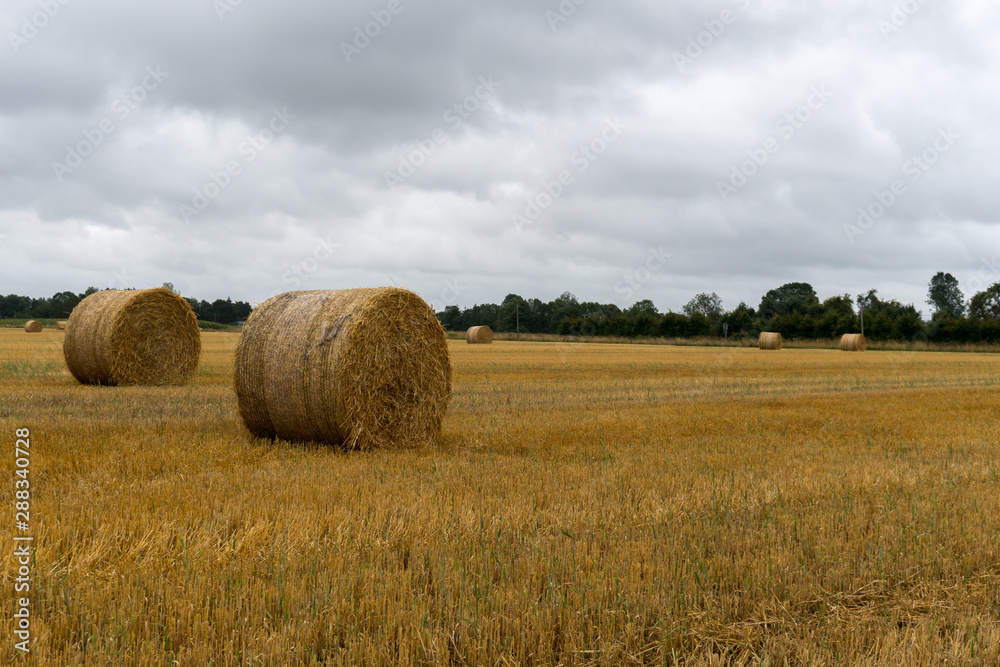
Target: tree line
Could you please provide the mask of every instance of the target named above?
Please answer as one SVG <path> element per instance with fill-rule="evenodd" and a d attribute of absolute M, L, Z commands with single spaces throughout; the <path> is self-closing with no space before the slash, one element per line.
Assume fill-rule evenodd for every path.
<path fill-rule="evenodd" d="M 89 287 L 83 293 L 77 294 L 70 291 L 59 292 L 48 298 L 34 298 L 12 294 L 0 297 L 0 319 L 50 319 L 63 320 L 67 319 L 75 306 L 87 296 L 99 291 L 96 287 Z M 248 302 L 239 301 L 233 302 L 228 296 L 226 300 L 218 299 L 210 303 L 206 301 L 192 298 L 186 298 L 199 321 L 223 324 L 233 324 L 245 320 L 252 310 Z M 169 283 L 163 286 L 173 289 Z"/>
<path fill-rule="evenodd" d="M 723 337 L 725 328 L 731 338 L 756 338 L 760 331 L 776 331 L 791 339 L 835 338 L 845 333 L 863 332 L 871 340 L 958 342 L 1000 342 L 1000 281 L 975 294 L 966 302 L 956 277 L 940 271 L 929 282 L 927 303 L 934 307 L 931 319 L 925 322 L 914 305 L 880 299 L 875 289 L 854 297 L 846 293 L 820 300 L 810 283 L 792 282 L 766 292 L 756 309 L 742 302 L 732 310 L 724 310 L 721 298 L 713 292 L 697 294 L 679 312 L 660 313 L 651 300 L 642 300 L 623 310 L 616 305 L 580 301 L 568 291 L 549 303 L 510 294 L 499 304 L 478 304 L 464 310 L 452 304 L 436 315 L 447 331 L 463 331 L 472 326 L 487 324 L 495 331 L 590 336 L 641 337 Z M 47 299 L 13 295 L 0 296 L 0 319 L 66 319 L 81 299 L 100 290 L 91 286 L 81 294 L 60 291 Z M 217 299 L 212 302 L 187 298 L 199 321 L 231 325 L 247 319 L 252 309 L 248 302 Z"/>
<path fill-rule="evenodd" d="M 966 304 L 957 279 L 949 273 L 938 272 L 928 284 L 928 303 L 933 306 L 933 316 L 925 322 L 914 305 L 881 299 L 875 289 L 853 297 L 848 294 L 833 296 L 821 301 L 810 284 L 802 282 L 789 283 L 768 291 L 755 309 L 743 302 L 731 311 L 724 310 L 721 298 L 713 292 L 695 295 L 679 312 L 660 313 L 651 300 L 642 300 L 623 310 L 616 305 L 579 301 L 570 291 L 549 302 L 508 294 L 500 304 L 480 304 L 464 309 L 451 305 L 437 315 L 446 330 L 461 331 L 476 325 L 488 325 L 495 331 L 591 336 L 640 337 L 723 337 L 725 331 L 733 338 L 756 338 L 761 331 L 775 331 L 790 339 L 836 338 L 845 333 L 863 332 L 871 340 L 958 342 L 1000 342 L 1000 282 L 976 294 Z"/>

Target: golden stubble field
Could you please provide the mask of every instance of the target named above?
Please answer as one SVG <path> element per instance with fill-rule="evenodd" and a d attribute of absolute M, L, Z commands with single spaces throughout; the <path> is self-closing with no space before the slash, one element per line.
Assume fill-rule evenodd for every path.
<path fill-rule="evenodd" d="M 0 528 L 0 664 L 75 665 L 514 664 L 889 665 L 998 664 L 1000 653 L 1000 355 L 980 354 L 737 349 L 554 343 L 450 344 L 455 371 L 454 396 L 439 447 L 357 454 L 309 444 L 254 441 L 242 427 L 230 381 L 236 334 L 205 333 L 201 367 L 194 386 L 178 388 L 82 388 L 67 374 L 61 356 L 61 333 L 0 330 L 0 504 L 6 508 Z M 32 654 L 18 657 L 14 648 L 14 432 L 31 429 Z"/>

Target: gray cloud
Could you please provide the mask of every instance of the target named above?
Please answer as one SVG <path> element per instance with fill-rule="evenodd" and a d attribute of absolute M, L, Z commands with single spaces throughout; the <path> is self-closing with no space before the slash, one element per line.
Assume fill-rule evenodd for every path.
<path fill-rule="evenodd" d="M 999 51 L 993 38 L 1000 10 L 987 2 L 794 2 L 755 0 L 672 3 L 588 0 L 563 17 L 559 2 L 468 3 L 377 0 L 346 7 L 327 3 L 231 2 L 220 18 L 216 3 L 190 0 L 152 6 L 112 1 L 68 2 L 29 39 L 23 36 L 41 4 L 20 0 L 0 10 L 6 45 L 0 52 L 0 291 L 41 295 L 128 280 L 137 287 L 171 281 L 187 295 L 260 300 L 285 289 L 401 284 L 437 303 L 498 301 L 510 292 L 550 300 L 566 289 L 585 299 L 630 304 L 641 297 L 676 311 L 697 291 L 717 291 L 729 309 L 785 282 L 806 280 L 824 296 L 871 290 L 923 307 L 927 280 L 942 269 L 970 283 L 986 258 L 999 254 L 996 77 Z M 860 237 L 844 231 L 897 178 L 907 189 Z M 960 137 L 914 181 L 904 170 L 947 127 Z M 566 169 L 574 178 L 519 232 L 513 221 Z M 730 196 L 720 197 L 719 184 L 768 146 L 775 147 Z M 616 119 L 628 127 L 581 168 L 580 153 Z M 636 288 L 620 289 L 656 248 L 671 256 Z M 794 116 L 818 86 L 831 95 L 803 120 Z M 281 131 L 263 135 L 277 108 L 293 116 Z M 170 73 L 135 98 L 151 68 Z M 89 152 L 69 173 L 56 173 L 81 148 Z M 413 168 L 400 182 L 386 183 L 404 162 Z M 332 252 L 317 261 L 317 242 L 333 240 Z M 497 84 L 488 95 L 475 96 L 484 78 Z M 207 205 L 185 216 L 200 194 Z M 94 134 L 109 119 L 114 129 Z"/>

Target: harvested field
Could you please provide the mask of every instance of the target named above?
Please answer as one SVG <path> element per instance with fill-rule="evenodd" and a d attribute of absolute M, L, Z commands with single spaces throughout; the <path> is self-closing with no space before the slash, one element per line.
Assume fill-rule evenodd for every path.
<path fill-rule="evenodd" d="M 13 449 L 15 429 L 31 429 L 31 522 L 35 551 L 31 597 L 34 664 L 374 664 L 730 664 L 734 665 L 877 664 L 908 665 L 995 664 L 1000 658 L 1000 355 L 984 354 L 786 349 L 776 356 L 745 348 L 496 342 L 484 348 L 448 341 L 454 371 L 453 396 L 439 444 L 416 449 L 349 452 L 328 446 L 256 440 L 243 429 L 231 383 L 236 333 L 204 333 L 200 367 L 191 386 L 99 387 L 78 385 L 61 361 L 62 332 L 47 330 L 32 336 L 0 329 L 0 438 Z M 7 600 L 17 575 L 16 559 L 0 558 L 0 582 Z M 0 664 L 15 664 L 10 634 L 0 645 Z M 13 480 L 14 456 L 0 457 L 0 478 Z M 0 484 L 0 503 L 14 505 L 14 486 Z M 12 605 L 1 606 L 0 626 L 12 628 Z M 0 540 L 10 546 L 14 528 L 10 520 L 0 528 Z"/>

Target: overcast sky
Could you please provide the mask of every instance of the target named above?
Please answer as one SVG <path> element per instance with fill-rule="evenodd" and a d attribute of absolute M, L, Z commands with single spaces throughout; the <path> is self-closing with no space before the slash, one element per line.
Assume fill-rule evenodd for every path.
<path fill-rule="evenodd" d="M 642 298 L 676 312 L 697 292 L 718 292 L 728 310 L 786 282 L 809 281 L 822 298 L 872 289 L 926 311 L 927 282 L 936 271 L 953 272 L 968 295 L 1000 279 L 1000 39 L 1000 4 L 983 0 L 833 1 L 730 0 L 678 2 L 647 0 L 360 1 L 180 0 L 141 3 L 109 0 L 8 0 L 0 10 L 4 40 L 0 54 L 0 292 L 42 296 L 89 287 L 152 287 L 169 280 L 185 296 L 259 301 L 286 290 L 396 285 L 414 290 L 437 307 L 501 301 L 508 292 L 549 300 L 568 290 L 581 299 L 629 305 Z"/>

